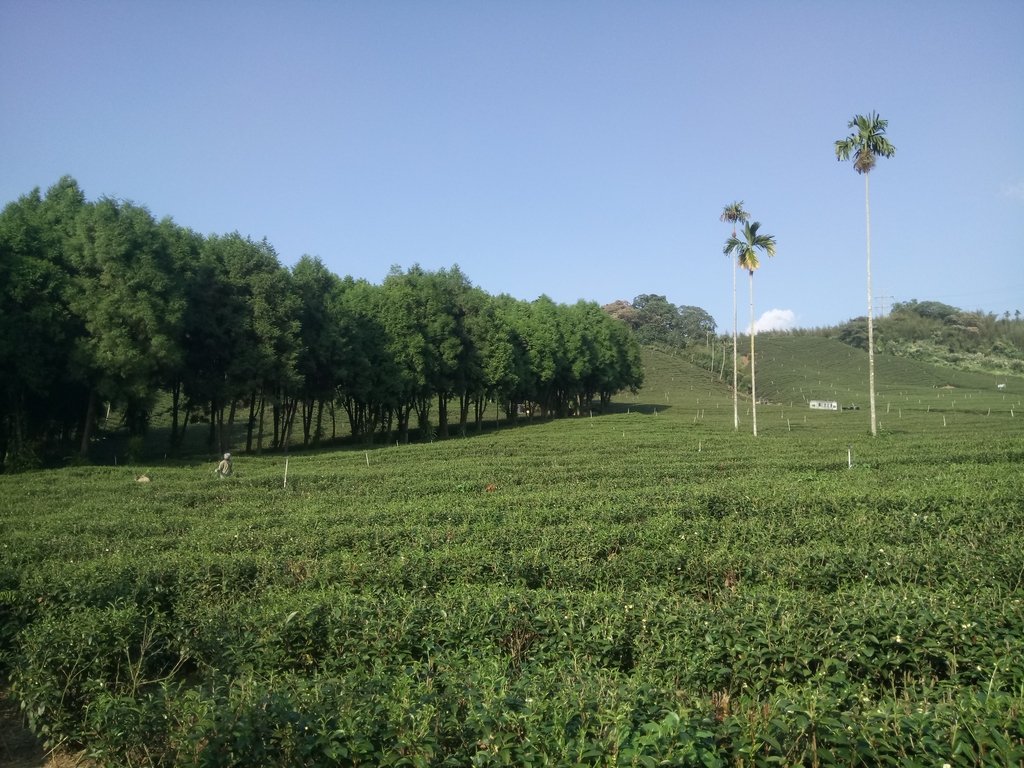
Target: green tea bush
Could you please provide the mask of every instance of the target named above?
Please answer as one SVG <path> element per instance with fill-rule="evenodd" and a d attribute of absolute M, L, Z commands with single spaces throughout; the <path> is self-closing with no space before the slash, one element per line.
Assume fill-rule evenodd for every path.
<path fill-rule="evenodd" d="M 289 487 L 284 488 L 282 456 L 239 456 L 231 482 L 216 482 L 206 464 L 157 466 L 142 485 L 128 469 L 77 467 L 0 477 L 0 661 L 33 730 L 49 742 L 83 747 L 99 765 L 217 766 L 444 765 L 1018 765 L 1024 758 L 1024 484 L 1021 421 L 994 391 L 937 388 L 908 367 L 890 366 L 892 410 L 873 441 L 859 412 L 807 413 L 788 403 L 821 386 L 855 387 L 846 350 L 826 349 L 835 381 L 818 385 L 817 370 L 793 373 L 785 345 L 766 339 L 762 377 L 775 402 L 759 406 L 759 438 L 732 431 L 731 395 L 705 372 L 663 355 L 649 370 L 649 389 L 608 416 L 562 420 L 429 444 L 289 456 Z"/>

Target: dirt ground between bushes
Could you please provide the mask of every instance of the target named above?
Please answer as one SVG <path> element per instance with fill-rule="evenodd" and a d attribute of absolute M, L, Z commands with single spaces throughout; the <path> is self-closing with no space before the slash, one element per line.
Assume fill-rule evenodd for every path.
<path fill-rule="evenodd" d="M 89 768 L 90 763 L 79 755 L 63 753 L 59 751 L 48 753 L 28 729 L 16 702 L 12 700 L 5 690 L 0 690 L 0 768 Z"/>

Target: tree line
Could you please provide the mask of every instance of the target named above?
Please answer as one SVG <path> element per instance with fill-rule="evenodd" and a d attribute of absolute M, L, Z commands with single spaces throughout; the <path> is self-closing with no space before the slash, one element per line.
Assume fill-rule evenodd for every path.
<path fill-rule="evenodd" d="M 169 451 L 179 450 L 189 426 L 205 423 L 209 448 L 223 451 L 230 441 L 226 426 L 245 423 L 245 451 L 284 447 L 299 433 L 305 445 L 336 434 L 342 418 L 356 437 L 409 441 L 411 433 L 424 438 L 481 428 L 489 402 L 513 420 L 522 409 L 543 416 L 562 416 L 607 404 L 614 393 L 643 384 L 639 345 L 629 326 L 587 301 L 562 306 L 543 295 L 531 303 L 475 288 L 457 266 L 436 271 L 393 268 L 381 284 L 334 275 L 316 258 L 304 256 L 291 268 L 283 267 L 270 243 L 232 234 L 202 236 L 165 218 L 157 222 L 145 207 L 107 197 L 89 203 L 75 180 L 64 176 L 43 195 L 37 188 L 0 211 L 0 459 L 8 469 L 71 453 L 87 456 L 101 415 L 112 405 L 122 415 L 130 435 L 143 435 L 158 399 L 169 399 Z"/>
<path fill-rule="evenodd" d="M 686 305 L 678 306 L 669 301 L 664 295 L 640 294 L 631 302 L 619 300 L 604 306 L 604 311 L 629 325 L 639 342 L 645 346 L 658 346 L 682 349 L 698 343 L 705 344 L 716 331 L 716 323 L 709 313 L 699 307 Z"/>
<path fill-rule="evenodd" d="M 1024 322 L 1018 309 L 1012 316 L 1008 309 L 1001 315 L 980 310 L 969 311 L 937 301 L 913 301 L 895 302 L 888 314 L 875 319 L 876 347 L 885 353 L 974 369 L 1020 374 L 1024 372 Z M 867 318 L 861 316 L 836 327 L 819 331 L 822 335 L 833 336 L 852 346 L 868 349 Z"/>

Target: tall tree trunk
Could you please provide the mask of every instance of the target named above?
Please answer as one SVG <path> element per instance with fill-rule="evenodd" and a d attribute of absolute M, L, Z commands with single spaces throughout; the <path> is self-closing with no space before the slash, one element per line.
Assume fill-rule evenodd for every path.
<path fill-rule="evenodd" d="M 440 393 L 438 396 L 438 435 L 439 439 L 446 439 L 448 436 L 448 393 Z"/>
<path fill-rule="evenodd" d="M 295 397 L 285 400 L 284 420 L 285 419 L 281 446 L 287 451 L 291 441 L 291 437 L 294 420 L 298 412 L 299 404 L 299 397 Z"/>
<path fill-rule="evenodd" d="M 432 438 L 432 426 L 429 419 L 432 397 L 428 395 L 417 397 L 415 406 L 417 415 L 417 423 L 419 439 L 430 441 Z"/>
<path fill-rule="evenodd" d="M 314 400 L 303 398 L 302 401 L 302 416 L 301 414 L 303 433 L 303 445 L 308 446 L 310 442 L 311 438 L 312 423 L 315 403 Z"/>
<path fill-rule="evenodd" d="M 464 391 L 460 396 L 460 419 L 459 423 L 461 436 L 464 437 L 467 435 L 467 431 L 468 413 L 472 398 L 468 391 Z"/>
<path fill-rule="evenodd" d="M 265 390 L 261 387 L 258 410 L 257 446 L 257 454 L 261 454 L 263 449 L 264 425 L 265 406 L 266 406 Z"/>
<path fill-rule="evenodd" d="M 757 423 L 756 410 L 757 402 L 756 387 L 755 364 L 755 339 L 756 333 L 754 323 L 754 303 L 753 280 L 753 271 L 749 271 L 750 299 L 750 332 L 751 336 L 750 345 L 750 362 L 751 384 L 752 412 L 753 435 L 757 437 Z"/>
<path fill-rule="evenodd" d="M 733 394 L 734 416 L 734 431 L 738 431 L 739 420 L 738 415 L 738 328 L 737 289 L 737 268 L 735 264 L 732 264 L 733 282 Z M 736 234 L 736 230 L 734 225 L 733 230 L 733 237 L 735 240 Z M 732 263 L 731 257 L 729 262 Z"/>
<path fill-rule="evenodd" d="M 170 449 L 175 453 L 180 444 L 179 425 L 179 413 L 181 386 L 181 382 L 175 382 L 171 389 L 172 401 L 171 414 L 172 418 L 170 440 Z"/>
<path fill-rule="evenodd" d="M 82 431 L 82 437 L 79 454 L 83 458 L 87 458 L 89 446 L 92 434 L 93 425 L 95 421 L 96 411 L 98 404 L 98 395 L 94 389 L 90 389 Z"/>
<path fill-rule="evenodd" d="M 224 405 L 219 406 L 217 416 L 217 435 L 218 451 L 221 455 L 226 451 L 227 447 L 226 433 L 224 425 Z"/>
<path fill-rule="evenodd" d="M 873 308 L 871 269 L 871 246 L 869 192 L 869 173 L 864 173 L 867 247 L 867 317 L 868 339 L 869 389 L 870 423 L 872 437 L 877 436 L 874 357 Z"/>
<path fill-rule="evenodd" d="M 192 409 L 190 401 L 186 397 L 186 402 L 183 411 L 183 416 L 179 436 L 179 444 L 183 446 L 187 429 L 190 423 Z"/>
<path fill-rule="evenodd" d="M 291 439 L 291 435 L 295 417 L 298 412 L 299 404 L 299 397 L 294 397 L 290 398 L 282 397 L 283 402 L 281 412 L 281 429 L 279 441 L 277 445 L 278 450 L 282 448 L 287 452 Z"/>
<path fill-rule="evenodd" d="M 258 394 L 256 390 L 252 390 L 250 397 L 250 407 L 247 427 L 246 448 L 246 453 L 250 453 L 252 449 L 252 441 L 255 424 L 255 420 Z"/>
<path fill-rule="evenodd" d="M 409 403 L 398 406 L 396 415 L 397 417 L 397 426 L 399 434 L 399 440 L 401 444 L 408 444 L 409 440 L 409 423 L 412 407 Z"/>
<path fill-rule="evenodd" d="M 325 402 L 323 398 L 320 398 L 317 405 L 316 422 L 313 439 L 315 445 L 319 445 L 323 431 L 323 414 Z"/>
<path fill-rule="evenodd" d="M 13 421 L 17 416 L 14 414 L 9 414 L 8 416 L 0 420 L 0 471 L 2 471 L 8 455 L 8 450 L 9 440 L 8 435 L 11 430 Z"/>
<path fill-rule="evenodd" d="M 280 443 L 281 423 L 281 407 L 278 401 L 279 399 L 276 395 L 272 405 L 273 427 L 272 449 L 276 449 Z"/>
<path fill-rule="evenodd" d="M 358 411 L 360 406 L 352 396 L 346 396 L 343 405 L 347 415 L 350 427 L 350 434 L 354 437 L 360 433 L 360 421 L 358 417 Z"/>
<path fill-rule="evenodd" d="M 217 443 L 217 427 L 216 423 L 217 403 L 216 398 L 211 398 L 209 406 L 210 414 L 209 430 L 207 440 L 208 448 L 212 451 L 214 450 Z"/>

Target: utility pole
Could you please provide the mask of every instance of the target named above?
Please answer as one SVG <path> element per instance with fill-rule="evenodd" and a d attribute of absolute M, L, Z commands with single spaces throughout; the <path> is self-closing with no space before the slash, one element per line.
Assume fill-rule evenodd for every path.
<path fill-rule="evenodd" d="M 886 313 L 886 300 L 890 300 L 890 306 L 895 297 L 892 296 L 881 296 L 875 297 L 879 304 L 879 310 L 878 317 L 884 317 Z"/>

